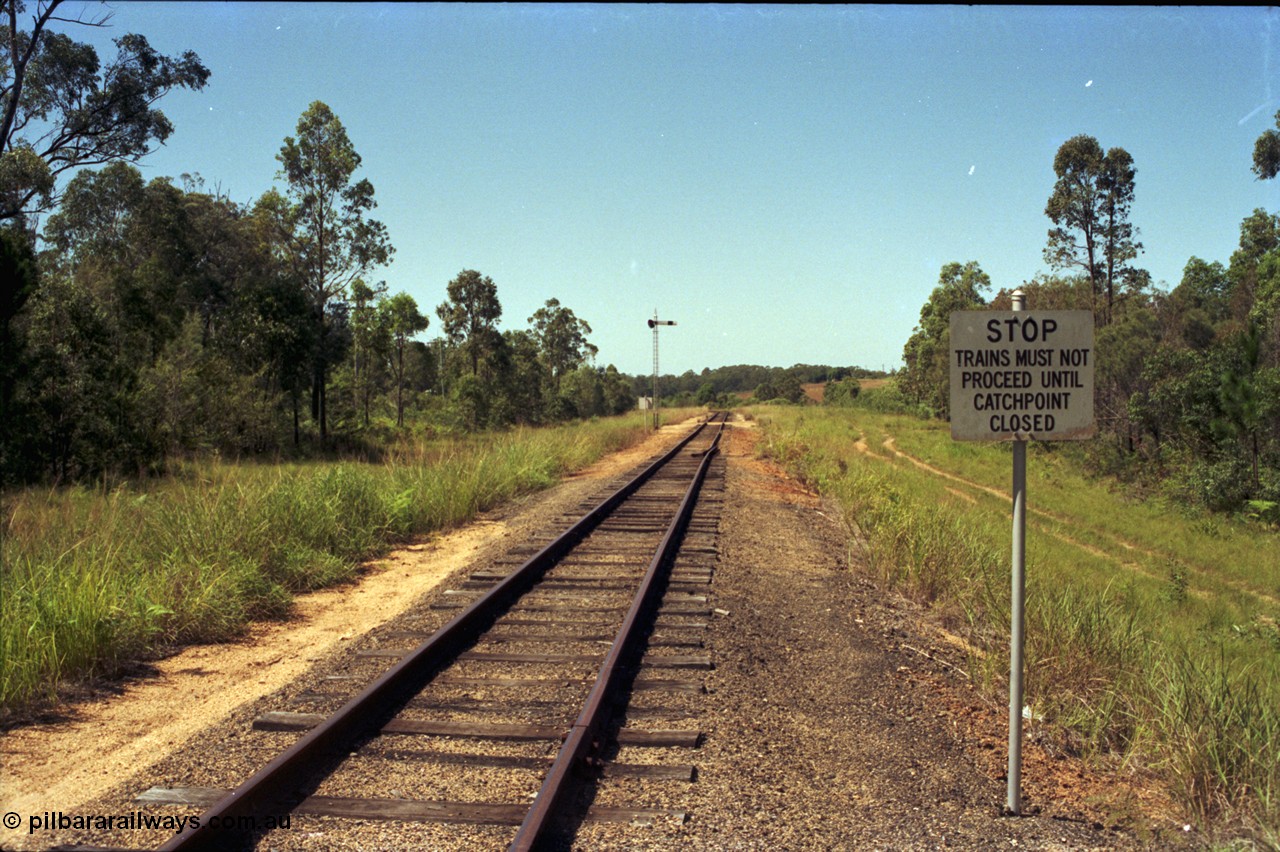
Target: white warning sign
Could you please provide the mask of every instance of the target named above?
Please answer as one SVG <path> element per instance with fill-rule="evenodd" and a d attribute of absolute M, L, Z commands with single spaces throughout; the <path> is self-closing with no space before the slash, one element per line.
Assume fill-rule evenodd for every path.
<path fill-rule="evenodd" d="M 953 440 L 1071 440 L 1094 436 L 1094 318 L 1090 311 L 1062 311 L 961 311 L 950 314 L 950 401 Z"/>

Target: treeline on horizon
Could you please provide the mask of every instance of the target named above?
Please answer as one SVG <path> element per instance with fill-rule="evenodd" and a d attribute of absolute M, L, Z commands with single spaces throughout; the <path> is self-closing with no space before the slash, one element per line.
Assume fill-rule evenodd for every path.
<path fill-rule="evenodd" d="M 1055 182 L 1045 210 L 1052 224 L 1043 256 L 1055 271 L 1022 284 L 1028 310 L 1087 309 L 1095 314 L 1095 412 L 1100 434 L 1084 446 L 1090 467 L 1154 492 L 1219 511 L 1238 511 L 1280 526 L 1280 216 L 1258 208 L 1241 221 L 1239 245 L 1226 264 L 1191 256 L 1177 285 L 1168 291 L 1153 286 L 1149 273 L 1133 263 L 1143 249 L 1130 218 L 1137 169 L 1123 148 L 1104 150 L 1095 138 L 1082 134 L 1063 143 L 1054 160 Z M 918 325 L 905 345 L 896 389 L 911 407 L 926 416 L 949 419 L 949 316 L 954 310 L 1011 310 L 1010 289 L 991 294 L 992 282 L 976 261 L 943 265 L 938 284 L 922 308 Z M 1275 130 L 1265 131 L 1255 145 L 1253 172 L 1262 181 L 1280 174 L 1280 116 Z"/>
<path fill-rule="evenodd" d="M 845 379 L 880 378 L 887 376 L 886 372 L 854 366 L 836 367 L 825 365 L 797 364 L 786 368 L 742 364 L 702 369 L 699 373 L 689 370 L 679 375 L 667 374 L 659 375 L 658 386 L 659 401 L 664 405 L 733 405 L 741 401 L 739 394 L 748 393 L 761 402 L 778 399 L 798 403 L 804 399 L 802 385 L 839 382 Z M 631 377 L 637 397 L 652 396 L 654 383 L 650 375 Z"/>

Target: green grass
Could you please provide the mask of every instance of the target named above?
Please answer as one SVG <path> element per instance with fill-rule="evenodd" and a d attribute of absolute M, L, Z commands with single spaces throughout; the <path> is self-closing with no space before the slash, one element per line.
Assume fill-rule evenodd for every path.
<path fill-rule="evenodd" d="M 1062 740 L 1088 754 L 1110 754 L 1159 774 L 1194 821 L 1209 830 L 1228 833 L 1243 824 L 1255 839 L 1280 837 L 1280 645 L 1280 536 L 1260 524 L 1184 510 L 1166 504 L 1131 500 L 1082 472 L 1070 447 L 1033 446 L 1028 454 L 1027 613 L 1027 699 L 1036 711 L 1056 725 Z M 882 582 L 936 608 L 945 627 L 958 632 L 975 648 L 968 666 L 995 701 L 1007 690 L 1009 615 L 1011 454 L 1007 445 L 953 442 L 946 425 L 864 409 L 758 409 L 764 451 L 783 462 L 792 473 L 837 499 L 869 571 Z M 929 471 L 883 446 L 891 436 L 895 449 L 938 471 Z M 875 457 L 856 450 L 860 438 Z"/>
<path fill-rule="evenodd" d="M 241 633 L 250 620 L 285 615 L 295 592 L 323 587 L 352 577 L 361 563 L 388 551 L 393 544 L 459 524 L 516 495 L 549 486 L 562 476 L 647 436 L 639 413 L 575 425 L 431 441 L 418 439 L 395 446 L 384 464 L 318 462 L 278 465 L 201 462 L 184 465 L 171 477 L 104 488 L 27 489 L 3 494 L 0 537 L 0 714 L 10 714 L 53 699 L 67 681 L 115 674 L 122 664 L 171 644 L 227 640 Z"/>

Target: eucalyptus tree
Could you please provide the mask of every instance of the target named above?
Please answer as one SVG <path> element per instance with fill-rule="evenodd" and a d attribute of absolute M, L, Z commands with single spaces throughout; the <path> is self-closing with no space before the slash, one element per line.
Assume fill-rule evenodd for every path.
<path fill-rule="evenodd" d="M 1263 266 L 1268 257 L 1280 257 L 1280 214 L 1272 214 L 1260 208 L 1255 210 L 1241 222 L 1239 246 L 1232 254 L 1228 265 L 1229 308 L 1231 316 L 1239 322 L 1245 323 L 1253 310 L 1263 276 Z"/>
<path fill-rule="evenodd" d="M 1163 302 L 1161 314 L 1175 339 L 1183 342 L 1192 349 L 1203 350 L 1214 340 L 1217 326 L 1229 315 L 1230 281 L 1227 270 L 1220 262 L 1209 263 L 1199 257 L 1191 256 L 1185 265 L 1182 279 Z"/>
<path fill-rule="evenodd" d="M 0 5 L 0 201 L 0 221 L 21 221 L 56 207 L 58 178 L 70 170 L 117 161 L 136 161 L 172 134 L 174 126 L 154 104 L 175 88 L 201 90 L 211 74 L 193 51 L 169 58 L 155 51 L 141 34 L 126 34 L 114 40 L 118 55 L 103 67 L 95 48 L 51 29 L 58 25 L 105 26 L 110 16 L 65 18 L 60 14 L 61 0 L 39 0 L 31 6 L 21 0 L 5 0 Z"/>
<path fill-rule="evenodd" d="M 471 376 L 479 378 L 480 366 L 483 359 L 497 350 L 501 342 L 497 327 L 502 311 L 494 281 L 475 270 L 465 269 L 447 284 L 447 300 L 435 309 L 441 321 L 444 334 L 450 344 L 464 352 L 471 367 Z"/>
<path fill-rule="evenodd" d="M 322 443 L 327 437 L 326 384 L 333 347 L 328 345 L 330 303 L 344 301 L 350 284 L 376 267 L 390 263 L 394 251 L 383 223 L 366 217 L 376 206 L 373 185 L 366 179 L 352 179 L 362 161 L 340 120 L 325 103 L 315 100 L 299 118 L 296 137 L 286 137 L 277 158 L 287 187 L 283 199 L 268 199 L 267 206 L 276 211 L 283 251 L 310 299 L 317 341 L 312 358 L 312 416 L 319 424 Z"/>
<path fill-rule="evenodd" d="M 612 415 L 625 413 L 636 407 L 636 398 L 626 377 L 620 373 L 612 363 L 606 367 L 603 378 L 605 398 L 606 413 Z"/>
<path fill-rule="evenodd" d="M 921 309 L 919 322 L 904 347 L 903 358 L 905 365 L 898 383 L 905 395 L 913 401 L 927 405 L 942 417 L 949 416 L 949 338 L 950 314 L 955 311 L 981 308 L 986 305 L 984 296 L 991 288 L 991 280 L 975 260 L 963 264 L 952 262 L 942 266 L 937 286 Z"/>
<path fill-rule="evenodd" d="M 1105 297 L 1105 307 L 1101 317 L 1103 325 L 1110 322 L 1118 284 L 1131 280 L 1140 280 L 1143 276 L 1129 264 L 1143 248 L 1135 239 L 1137 233 L 1129 218 L 1133 200 L 1136 170 L 1130 155 L 1122 148 L 1112 148 L 1105 153 L 1094 136 L 1078 135 L 1064 142 L 1054 158 L 1054 169 L 1057 179 L 1045 210 L 1055 227 L 1049 230 L 1044 256 L 1047 263 L 1058 269 L 1075 267 L 1084 270 L 1092 284 L 1095 314 L 1099 297 Z"/>
<path fill-rule="evenodd" d="M 501 394 L 505 401 L 503 412 L 506 421 L 526 424 L 539 423 L 549 418 L 554 420 L 559 414 L 555 407 L 555 400 L 544 399 L 543 390 L 548 382 L 546 365 L 542 360 L 538 341 L 533 333 L 527 330 L 509 330 L 502 333 Z"/>
<path fill-rule="evenodd" d="M 1280 173 L 1280 130 L 1280 111 L 1276 115 L 1276 128 L 1264 131 L 1256 141 L 1253 156 L 1253 171 L 1261 181 L 1274 178 Z"/>
<path fill-rule="evenodd" d="M 1231 264 L 1257 264 L 1267 254 L 1280 247 L 1280 214 L 1272 214 L 1261 208 L 1257 208 L 1241 222 L 1238 247 L 1231 257 Z"/>
<path fill-rule="evenodd" d="M 1262 325 L 1254 323 L 1237 336 L 1231 366 L 1220 374 L 1219 401 L 1221 417 L 1213 422 L 1214 431 L 1225 441 L 1234 440 L 1245 456 L 1251 475 L 1252 492 L 1256 497 L 1261 483 L 1259 462 L 1267 431 L 1275 431 L 1275 424 L 1280 416 L 1280 370 L 1261 370 Z"/>
<path fill-rule="evenodd" d="M 558 299 L 551 298 L 527 320 L 532 325 L 541 350 L 541 357 L 549 369 L 554 392 L 559 393 L 562 377 L 567 373 L 577 368 L 598 353 L 598 348 L 586 339 L 592 332 L 590 325 L 577 317 L 571 309 L 562 306 Z"/>
<path fill-rule="evenodd" d="M 365 427 L 370 424 L 370 404 L 375 385 L 389 358 L 391 336 L 386 312 L 378 309 L 386 291 L 385 281 L 371 287 L 362 279 L 355 279 L 350 288 L 350 321 L 352 329 L 351 357 L 353 405 L 358 410 L 362 410 Z"/>
<path fill-rule="evenodd" d="M 407 346 L 413 336 L 427 329 L 430 321 L 419 310 L 416 302 L 409 294 L 401 292 L 383 301 L 379 307 L 379 313 L 385 317 L 384 324 L 392 336 L 395 354 L 393 365 L 396 387 L 397 426 L 403 426 L 405 375 L 405 355 Z"/>
<path fill-rule="evenodd" d="M 319 342 L 309 297 L 281 248 L 279 232 L 280 211 L 274 202 L 283 203 L 283 197 L 273 191 L 266 194 L 250 209 L 244 222 L 247 240 L 262 273 L 257 284 L 241 294 L 239 301 L 244 319 L 244 346 L 252 351 L 252 360 L 267 366 L 271 391 L 286 394 L 292 423 L 292 436 L 295 447 L 301 444 L 300 408 L 302 395 L 310 385 L 311 361 Z"/>

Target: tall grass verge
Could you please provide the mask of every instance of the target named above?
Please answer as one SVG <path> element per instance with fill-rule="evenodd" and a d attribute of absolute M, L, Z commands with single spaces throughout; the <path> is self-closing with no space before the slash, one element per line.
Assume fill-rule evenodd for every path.
<path fill-rule="evenodd" d="M 68 680 L 116 674 L 123 664 L 167 644 L 226 640 L 240 633 L 251 619 L 284 615 L 294 592 L 323 587 L 351 577 L 363 562 L 412 537 L 458 525 L 514 496 L 549 486 L 565 474 L 647 437 L 639 414 L 588 423 L 437 441 L 412 440 L 393 448 L 383 464 L 317 463 L 272 466 L 207 462 L 188 465 L 172 478 L 103 488 L 28 489 L 3 495 L 0 537 L 0 714 L 7 716 L 53 698 Z"/>
<path fill-rule="evenodd" d="M 1280 800 L 1280 774 L 1277 770 L 1277 746 L 1280 742 L 1280 717 L 1276 712 L 1275 680 L 1256 668 L 1234 665 L 1220 647 L 1216 652 L 1173 651 L 1160 657 L 1152 678 L 1158 688 L 1151 702 L 1155 731 L 1164 747 L 1163 760 L 1182 800 L 1188 803 L 1201 823 L 1239 816 L 1242 803 L 1253 803 L 1274 838 L 1280 837 Z"/>
<path fill-rule="evenodd" d="M 1159 774 L 1191 819 L 1212 833 L 1243 833 L 1268 844 L 1280 836 L 1280 635 L 1276 627 L 1277 536 L 1258 527 L 1190 519 L 1122 500 L 1075 469 L 1068 455 L 1041 448 L 1033 454 L 1029 496 L 1026 696 L 1035 713 L 1052 724 L 1060 742 L 1085 755 L 1111 754 Z M 1007 494 L 1010 460 L 1003 445 L 955 444 L 941 425 L 870 411 L 760 409 L 761 448 L 795 475 L 836 500 L 868 571 L 880 582 L 935 608 L 947 628 L 961 631 L 974 650 L 969 669 L 994 700 L 1002 701 L 1007 690 L 1011 510 Z M 926 470 L 882 445 L 887 441 L 952 477 Z"/>

